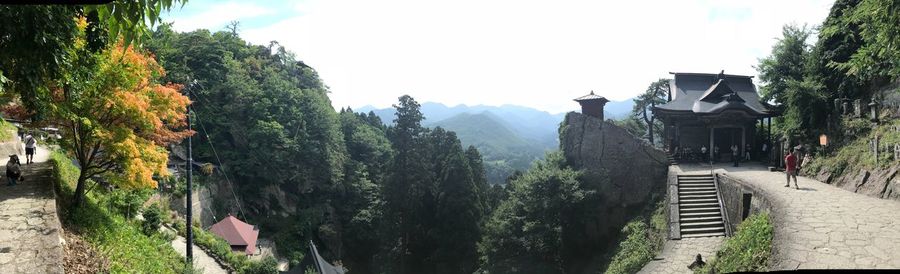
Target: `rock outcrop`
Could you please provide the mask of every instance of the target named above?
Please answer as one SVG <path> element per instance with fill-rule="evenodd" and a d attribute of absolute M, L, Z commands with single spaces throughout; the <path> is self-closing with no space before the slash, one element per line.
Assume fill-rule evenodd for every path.
<path fill-rule="evenodd" d="M 574 250 L 579 250 L 575 257 L 582 256 L 581 260 L 597 262 L 597 258 L 584 258 L 590 254 L 601 252 L 616 243 L 615 238 L 626 223 L 651 205 L 655 197 L 659 197 L 665 193 L 668 161 L 664 152 L 655 148 L 647 142 L 629 133 L 624 129 L 605 121 L 578 113 L 570 112 L 566 117 L 560 129 L 560 147 L 569 166 L 582 172 L 581 184 L 583 188 L 596 190 L 599 195 L 598 199 L 591 200 L 578 217 L 583 226 L 564 231 L 564 244 Z M 584 265 L 574 258 L 569 264 L 573 270 L 593 271 L 600 266 L 594 265 Z M 574 271 L 571 273 L 581 273 L 584 271 Z"/>
<path fill-rule="evenodd" d="M 661 190 L 665 185 L 668 162 L 665 153 L 642 139 L 631 134 L 624 129 L 606 121 L 574 112 L 570 112 L 566 116 L 560 131 L 560 146 L 569 165 L 584 172 L 586 180 L 601 180 L 601 175 L 609 178 L 606 184 L 601 185 L 602 195 L 607 204 L 611 206 L 626 207 L 643 205 L 648 201 L 650 193 L 655 190 Z"/>

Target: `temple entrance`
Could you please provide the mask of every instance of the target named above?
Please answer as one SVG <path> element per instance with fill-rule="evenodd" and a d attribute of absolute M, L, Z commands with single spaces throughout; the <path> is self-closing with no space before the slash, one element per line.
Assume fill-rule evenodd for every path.
<path fill-rule="evenodd" d="M 742 137 L 742 128 L 714 128 L 714 137 L 713 148 L 718 147 L 719 151 L 718 155 L 714 155 L 714 160 L 718 162 L 733 161 L 730 146 L 735 145 L 739 148 L 739 158 L 743 150 Z"/>

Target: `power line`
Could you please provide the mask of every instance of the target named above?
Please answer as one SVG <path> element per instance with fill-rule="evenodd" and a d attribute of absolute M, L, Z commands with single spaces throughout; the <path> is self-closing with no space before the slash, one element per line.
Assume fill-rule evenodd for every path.
<path fill-rule="evenodd" d="M 196 111 L 193 112 L 194 116 L 197 120 L 200 125 L 208 144 L 209 144 L 213 152 L 217 162 L 226 180 L 229 185 L 230 191 L 234 199 L 237 204 L 242 218 L 246 218 L 246 214 L 244 213 L 240 199 L 236 195 L 234 191 L 235 185 L 230 179 L 227 172 L 224 169 L 224 165 L 223 165 L 215 147 L 210 138 L 203 122 L 200 118 Z M 201 97 L 198 93 L 194 92 L 192 88 L 187 91 L 196 98 L 200 98 L 204 100 L 209 106 L 214 106 L 208 102 L 205 97 Z"/>
<path fill-rule="evenodd" d="M 238 199 L 234 190 L 235 185 L 231 181 L 226 171 L 224 171 L 224 166 L 222 163 L 213 143 L 212 143 L 205 126 L 195 111 L 194 116 L 198 121 L 197 121 L 203 131 L 205 136 L 206 136 L 207 142 L 210 146 L 219 165 L 223 172 L 222 172 L 225 177 L 226 181 L 229 183 L 231 192 L 237 204 L 242 217 L 247 218 L 242 208 L 240 200 Z"/>

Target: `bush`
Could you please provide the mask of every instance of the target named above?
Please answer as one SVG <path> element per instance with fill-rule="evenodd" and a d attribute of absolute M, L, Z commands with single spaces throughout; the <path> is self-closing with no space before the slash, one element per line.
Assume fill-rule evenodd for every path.
<path fill-rule="evenodd" d="M 277 268 L 277 261 L 271 257 L 267 257 L 260 262 L 256 262 L 243 269 L 242 274 L 278 274 L 279 272 Z"/>
<path fill-rule="evenodd" d="M 161 210 L 157 204 L 153 204 L 145 209 L 143 213 L 144 220 L 142 223 L 142 231 L 147 235 L 152 235 L 158 232 L 161 225 Z"/>
<path fill-rule="evenodd" d="M 652 215 L 649 220 L 649 224 L 643 218 L 639 218 L 626 224 L 622 231 L 625 236 L 624 240 L 619 243 L 619 246 L 608 267 L 605 273 L 636 273 L 654 257 L 661 249 L 665 241 L 666 235 L 667 223 L 665 202 L 664 200 L 657 203 Z"/>
<path fill-rule="evenodd" d="M 767 271 L 768 261 L 770 257 L 773 237 L 773 228 L 768 213 L 753 214 L 740 224 L 736 232 L 732 237 L 727 239 L 723 247 L 716 254 L 716 258 L 711 261 L 704 267 L 694 270 L 697 274 L 714 273 L 751 272 L 763 272 Z"/>

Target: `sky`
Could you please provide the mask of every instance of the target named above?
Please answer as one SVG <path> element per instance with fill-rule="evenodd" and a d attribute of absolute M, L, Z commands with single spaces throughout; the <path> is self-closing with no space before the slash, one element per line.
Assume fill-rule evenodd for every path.
<path fill-rule="evenodd" d="M 448 105 L 520 105 L 555 113 L 575 110 L 578 106 L 572 99 L 593 91 L 613 101 L 629 99 L 643 92 L 651 82 L 675 72 L 717 73 L 723 69 L 727 74 L 756 75 L 755 65 L 770 52 L 785 24 L 817 26 L 826 18 L 833 0 L 678 1 L 456 0 L 452 1 L 378 0 L 211 1 L 207 0 L 190 0 L 184 7 L 174 9 L 162 17 L 180 32 L 198 29 L 221 30 L 231 21 L 240 21 L 240 37 L 254 44 L 267 44 L 274 39 L 317 71 L 331 92 L 330 97 L 335 108 L 364 106 L 389 107 L 406 93 L 420 102 L 439 102 Z"/>

